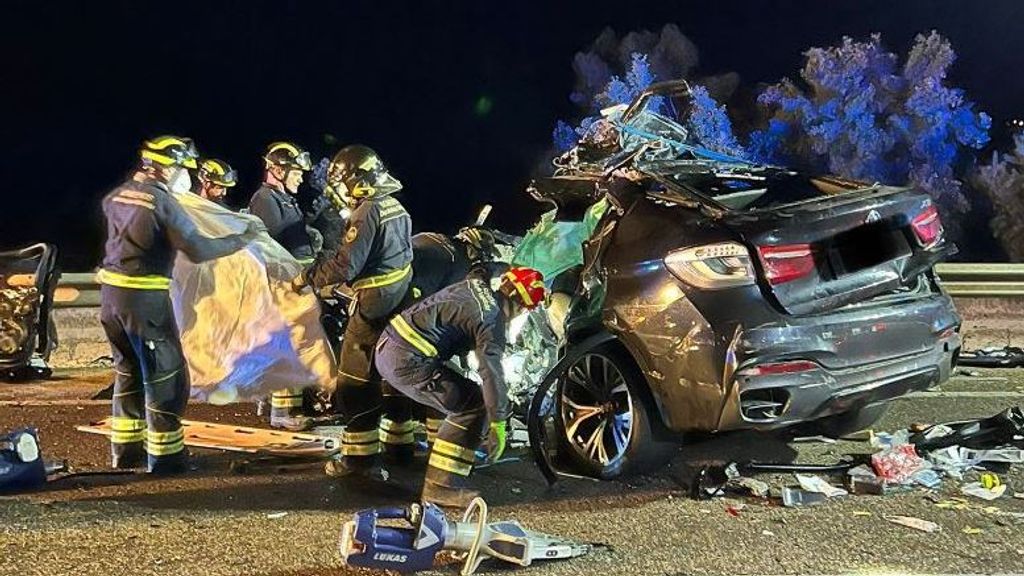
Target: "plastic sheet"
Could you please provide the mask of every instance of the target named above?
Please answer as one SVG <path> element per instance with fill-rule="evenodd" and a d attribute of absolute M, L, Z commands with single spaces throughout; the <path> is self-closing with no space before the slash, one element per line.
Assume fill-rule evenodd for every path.
<path fill-rule="evenodd" d="M 531 267 L 541 272 L 548 284 L 559 274 L 575 266 L 583 264 L 583 244 L 591 236 L 608 205 L 607 200 L 600 200 L 588 209 L 582 221 L 556 221 L 556 211 L 551 211 L 542 215 L 540 222 L 529 231 L 517 248 L 511 263 L 517 266 Z"/>
<path fill-rule="evenodd" d="M 334 358 L 319 319 L 319 304 L 311 291 L 299 295 L 290 289 L 290 281 L 301 271 L 301 265 L 265 232 L 261 232 L 241 251 L 206 263 L 196 264 L 179 254 L 174 269 L 171 296 L 192 383 L 192 398 L 216 404 L 251 401 L 267 396 L 275 389 L 317 387 L 330 390 L 334 384 Z M 254 216 L 235 213 L 193 194 L 181 194 L 175 196 L 205 237 L 219 237 L 240 232 Z"/>

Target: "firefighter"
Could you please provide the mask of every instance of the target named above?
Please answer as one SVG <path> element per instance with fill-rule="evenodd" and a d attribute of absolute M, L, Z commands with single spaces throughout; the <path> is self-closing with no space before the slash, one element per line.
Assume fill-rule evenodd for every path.
<path fill-rule="evenodd" d="M 237 183 L 237 172 L 225 162 L 217 159 L 207 159 L 200 162 L 197 175 L 198 185 L 197 194 L 204 198 L 220 205 L 226 207 L 226 196 L 228 189 L 234 187 Z"/>
<path fill-rule="evenodd" d="M 334 190 L 343 190 L 352 206 L 352 213 L 340 249 L 323 255 L 292 284 L 298 289 L 309 284 L 319 290 L 326 286 L 344 284 L 356 292 L 355 302 L 342 342 L 335 404 L 347 422 L 341 444 L 342 459 L 328 462 L 326 470 L 329 475 L 339 477 L 354 476 L 380 479 L 383 474 L 378 461 L 382 439 L 386 456 L 398 463 L 408 462 L 413 457 L 415 424 L 411 416 L 411 405 L 404 396 L 383 386 L 372 362 L 373 349 L 390 316 L 395 313 L 409 289 L 412 273 L 411 218 L 399 201 L 392 196 L 403 188 L 400 182 L 390 175 L 377 154 L 365 145 L 350 145 L 335 154 L 329 167 L 328 182 Z"/>
<path fill-rule="evenodd" d="M 512 268 L 502 276 L 496 293 L 483 279 L 474 278 L 455 284 L 416 304 L 393 318 L 376 347 L 376 365 L 381 376 L 395 388 L 419 403 L 440 411 L 446 415 L 431 449 L 421 500 L 452 507 L 465 507 L 478 493 L 465 487 L 475 461 L 475 451 L 484 439 L 488 462 L 498 461 L 504 450 L 510 408 L 501 360 L 505 345 L 507 322 L 524 309 L 532 309 L 545 300 L 543 277 L 536 269 Z M 461 375 L 445 363 L 454 356 L 467 353 L 475 350 L 483 383 L 479 385 Z"/>
<path fill-rule="evenodd" d="M 305 217 L 295 196 L 304 178 L 304 172 L 311 170 L 312 166 L 309 154 L 294 144 L 286 142 L 277 142 L 270 145 L 264 157 L 265 169 L 264 182 L 251 198 L 249 208 L 250 212 L 260 218 L 266 225 L 270 236 L 303 264 L 310 264 L 314 259 L 313 241 Z"/>
<path fill-rule="evenodd" d="M 419 299 L 426 298 L 446 287 L 466 279 L 471 273 L 479 274 L 481 278 L 489 278 L 491 272 L 488 266 L 493 260 L 495 252 L 495 237 L 488 229 L 477 227 L 466 227 L 453 237 L 431 232 L 416 234 L 412 239 L 415 266 L 411 290 L 401 308 L 406 308 Z M 428 407 L 423 407 L 428 445 L 432 444 L 443 421 L 444 414 Z"/>
<path fill-rule="evenodd" d="M 203 262 L 235 252 L 246 245 L 246 234 L 213 239 L 201 236 L 197 228 L 171 193 L 189 193 L 191 186 L 188 169 L 196 169 L 196 151 L 191 139 L 165 135 L 145 142 L 140 151 L 141 161 L 138 171 L 103 199 L 102 206 L 108 227 L 103 264 L 97 276 L 101 286 L 101 322 L 112 348 L 116 372 L 112 403 L 112 466 L 119 469 L 140 467 L 144 463 L 151 474 L 171 474 L 185 472 L 188 464 L 181 419 L 189 394 L 189 374 L 182 352 L 168 291 L 176 251 L 181 251 L 194 262 Z M 259 225 L 253 221 L 245 232 L 253 232 Z"/>
<path fill-rule="evenodd" d="M 477 227 L 464 228 L 456 235 L 450 238 L 442 234 L 434 233 L 421 233 L 412 237 L 415 267 L 412 285 L 415 298 L 425 298 L 452 284 L 464 280 L 473 270 L 484 266 L 493 260 L 495 252 L 495 238 L 489 230 Z"/>
<path fill-rule="evenodd" d="M 305 266 L 313 262 L 314 255 L 312 232 L 300 207 L 296 197 L 305 172 L 311 170 L 312 166 L 309 154 L 294 144 L 286 142 L 275 142 L 270 145 L 264 157 L 265 167 L 264 182 L 251 198 L 249 210 L 266 224 L 269 235 Z M 270 427 L 298 431 L 307 429 L 313 421 L 304 414 L 302 389 L 295 388 L 273 391 L 271 399 Z"/>

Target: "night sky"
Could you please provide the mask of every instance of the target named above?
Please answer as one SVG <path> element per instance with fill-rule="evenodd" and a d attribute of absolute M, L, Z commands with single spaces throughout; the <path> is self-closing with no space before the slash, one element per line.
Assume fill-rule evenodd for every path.
<path fill-rule="evenodd" d="M 952 79 L 1000 124 L 1024 111 L 1024 3 L 1019 0 L 853 0 L 596 2 L 307 1 L 8 1 L 4 2 L 1 76 L 4 147 L 0 156 L 4 205 L 0 212 L 0 248 L 44 240 L 58 243 L 66 271 L 88 270 L 97 264 L 103 239 L 98 199 L 130 171 L 139 141 L 164 132 L 192 136 L 203 154 L 225 159 L 241 171 L 242 182 L 231 200 L 243 204 L 260 180 L 260 155 L 268 142 L 288 138 L 312 150 L 314 158 L 334 152 L 324 135 L 333 135 L 339 144 L 362 142 L 375 148 L 407 188 L 403 198 L 418 230 L 449 231 L 470 220 L 483 202 L 495 203 L 494 224 L 519 232 L 539 211 L 522 191 L 550 143 L 555 119 L 578 117 L 568 97 L 574 82 L 570 59 L 609 25 L 619 33 L 676 23 L 701 51 L 700 75 L 736 71 L 749 86 L 797 74 L 807 47 L 834 44 L 843 35 L 862 37 L 880 31 L 888 48 L 905 54 L 915 34 L 935 29 L 950 39 L 959 56 Z"/>

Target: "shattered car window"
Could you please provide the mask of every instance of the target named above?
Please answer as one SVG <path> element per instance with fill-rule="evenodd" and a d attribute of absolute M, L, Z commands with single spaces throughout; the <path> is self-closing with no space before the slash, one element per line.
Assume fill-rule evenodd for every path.
<path fill-rule="evenodd" d="M 711 199 L 731 211 L 769 209 L 835 195 L 868 187 L 866 183 L 843 180 L 830 177 L 809 177 L 795 173 L 776 170 L 767 170 L 758 172 L 710 172 L 702 174 L 686 173 L 665 173 L 672 181 Z"/>

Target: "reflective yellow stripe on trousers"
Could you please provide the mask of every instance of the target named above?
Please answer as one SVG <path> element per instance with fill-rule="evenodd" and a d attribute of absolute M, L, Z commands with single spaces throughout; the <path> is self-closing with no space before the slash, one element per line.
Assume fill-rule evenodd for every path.
<path fill-rule="evenodd" d="M 356 432 L 342 431 L 342 440 L 341 453 L 345 456 L 371 456 L 380 453 L 380 443 L 379 430 L 375 430 Z"/>
<path fill-rule="evenodd" d="M 399 423 L 394 422 L 388 419 L 382 419 L 380 427 L 380 441 L 386 444 L 397 445 L 413 444 L 415 440 L 414 434 L 416 423 L 412 420 Z"/>
<path fill-rule="evenodd" d="M 174 454 L 180 452 L 184 449 L 184 431 L 180 427 L 178 430 L 167 432 L 159 432 L 149 431 L 147 434 L 146 451 L 151 455 L 156 456 L 162 456 Z"/>
<path fill-rule="evenodd" d="M 124 417 L 112 417 L 110 421 L 112 433 L 110 439 L 111 443 L 118 444 L 130 444 L 144 441 L 146 438 L 146 422 L 143 420 Z"/>
<path fill-rule="evenodd" d="M 433 444 L 428 465 L 461 476 L 467 476 L 471 473 L 476 451 L 439 438 Z"/>

